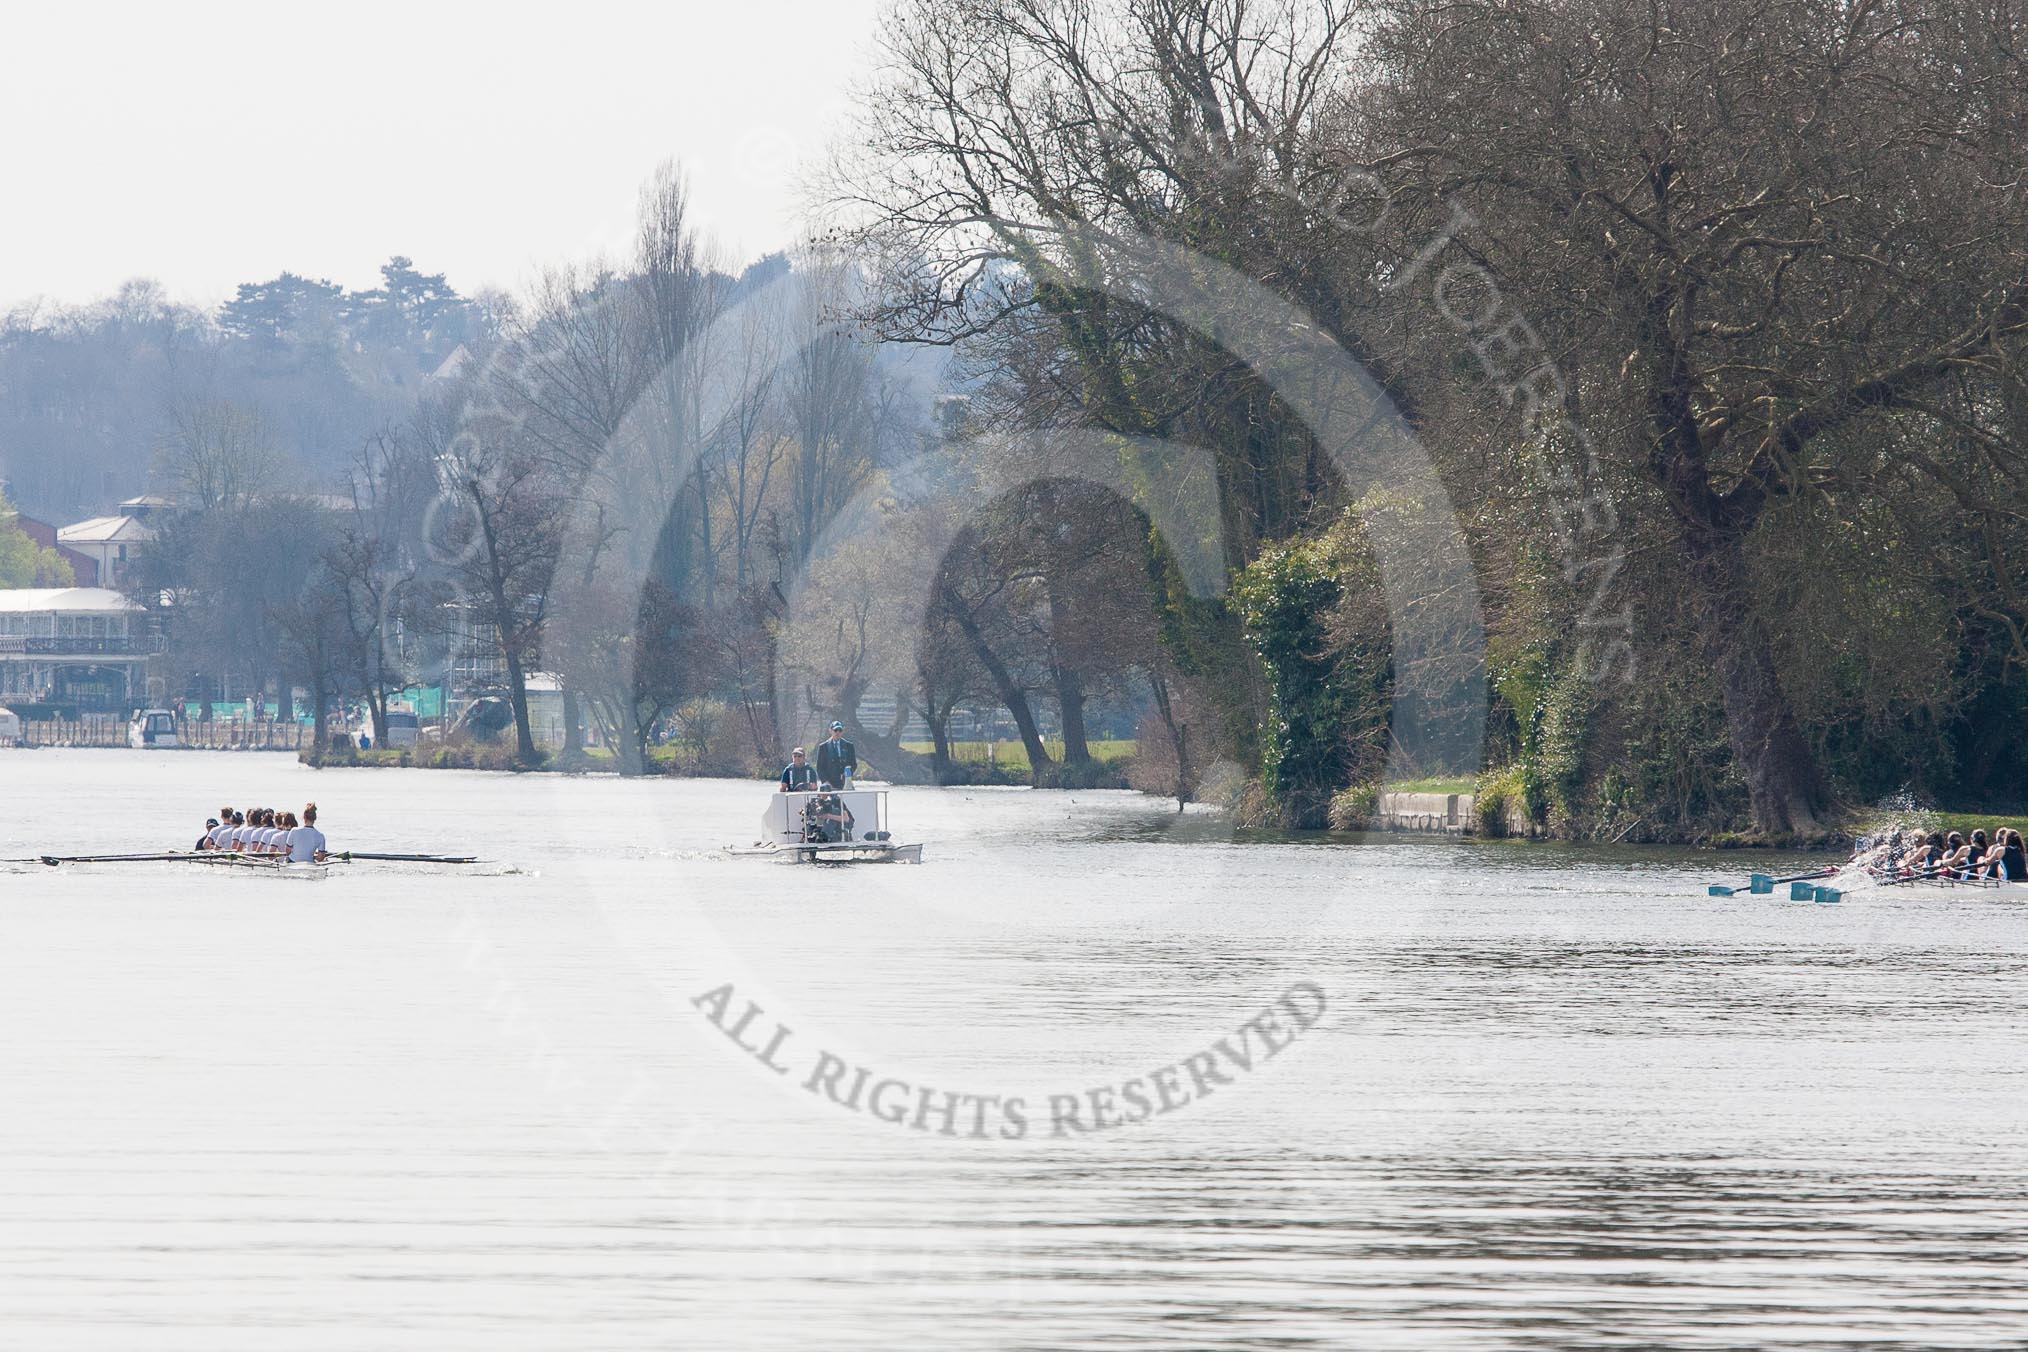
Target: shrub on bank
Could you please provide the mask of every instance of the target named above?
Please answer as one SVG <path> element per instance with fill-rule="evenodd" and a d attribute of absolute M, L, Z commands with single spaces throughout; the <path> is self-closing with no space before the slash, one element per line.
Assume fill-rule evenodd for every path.
<path fill-rule="evenodd" d="M 451 743 L 429 749 L 417 763 L 427 768 L 508 771 L 540 769 L 547 763 L 548 753 L 538 748 L 532 765 L 518 761 L 513 747 L 505 742 L 468 741 Z"/>
<path fill-rule="evenodd" d="M 1338 791 L 1330 800 L 1327 818 L 1332 831 L 1347 832 L 1365 830 L 1377 815 L 1380 787 L 1377 783 L 1369 782 L 1348 787 Z"/>
<path fill-rule="evenodd" d="M 500 771 L 520 771 L 545 768 L 549 754 L 538 749 L 536 763 L 529 765 L 518 762 L 511 743 L 481 741 L 459 738 L 443 744 L 410 748 L 375 748 L 362 751 L 354 746 L 334 747 L 321 752 L 307 749 L 298 755 L 301 762 L 316 768 L 350 767 L 457 769 Z"/>
<path fill-rule="evenodd" d="M 1484 772 L 1477 781 L 1474 802 L 1479 834 L 1491 838 L 1501 838 L 1512 834 L 1517 822 L 1530 820 L 1532 815 L 1527 812 L 1525 787 L 1526 771 L 1519 764 Z"/>

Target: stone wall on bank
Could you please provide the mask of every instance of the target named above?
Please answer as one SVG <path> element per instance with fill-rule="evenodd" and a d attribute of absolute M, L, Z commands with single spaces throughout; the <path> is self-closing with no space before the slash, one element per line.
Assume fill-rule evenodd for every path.
<path fill-rule="evenodd" d="M 1377 829 L 1459 834 L 1476 832 L 1475 795 L 1410 792 L 1384 792 L 1378 795 L 1374 824 Z"/>

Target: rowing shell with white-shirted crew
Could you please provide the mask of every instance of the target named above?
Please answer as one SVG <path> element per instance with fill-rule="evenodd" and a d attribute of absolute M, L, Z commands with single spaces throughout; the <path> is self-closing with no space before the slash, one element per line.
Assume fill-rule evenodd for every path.
<path fill-rule="evenodd" d="M 306 805 L 300 818 L 293 812 L 262 808 L 239 811 L 223 806 L 218 817 L 207 819 L 206 830 L 194 847 L 195 852 L 228 852 L 252 856 L 286 856 L 291 863 L 323 863 L 328 858 L 326 838 L 317 826 L 318 811 L 315 802 Z"/>
<path fill-rule="evenodd" d="M 86 854 L 42 854 L 0 863 L 40 863 L 52 867 L 67 865 L 182 863 L 246 866 L 297 877 L 322 876 L 325 866 L 363 862 L 436 865 L 471 865 L 483 862 L 473 855 L 347 851 L 331 852 L 319 827 L 317 804 L 309 803 L 300 814 L 262 807 L 238 811 L 228 806 L 206 821 L 203 834 L 188 848 L 156 853 Z"/>

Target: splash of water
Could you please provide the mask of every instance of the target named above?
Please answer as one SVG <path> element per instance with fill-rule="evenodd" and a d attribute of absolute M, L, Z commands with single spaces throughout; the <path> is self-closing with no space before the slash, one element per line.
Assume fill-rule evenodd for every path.
<path fill-rule="evenodd" d="M 1891 833 L 1919 832 L 1925 835 L 1940 828 L 1941 820 L 1932 806 L 1925 803 L 1908 790 L 1904 789 L 1877 800 L 1870 815 L 1866 832 L 1853 840 L 1855 854 L 1881 841 Z"/>

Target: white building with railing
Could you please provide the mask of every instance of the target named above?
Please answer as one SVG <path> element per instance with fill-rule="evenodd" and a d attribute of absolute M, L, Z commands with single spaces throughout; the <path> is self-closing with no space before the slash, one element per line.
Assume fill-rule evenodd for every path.
<path fill-rule="evenodd" d="M 59 704 L 85 711 L 119 712 L 136 707 L 146 693 L 146 667 L 152 649 L 150 624 L 143 610 L 118 591 L 100 588 L 0 590 L 0 702 Z"/>

